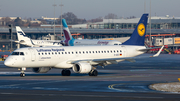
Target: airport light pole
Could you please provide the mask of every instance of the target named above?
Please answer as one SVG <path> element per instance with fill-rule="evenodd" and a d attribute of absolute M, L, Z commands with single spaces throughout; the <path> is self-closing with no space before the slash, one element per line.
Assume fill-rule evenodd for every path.
<path fill-rule="evenodd" d="M 13 37 L 12 30 L 12 24 L 10 24 L 9 27 L 9 31 L 11 35 L 11 53 L 12 51 L 12 41 Z"/>
<path fill-rule="evenodd" d="M 62 38 L 62 7 L 65 5 L 62 4 L 62 0 L 60 5 L 59 5 L 61 8 L 61 20 L 60 18 L 61 22 L 61 40 Z"/>
<path fill-rule="evenodd" d="M 149 17 L 150 29 L 149 40 L 150 46 L 152 46 L 151 35 L 151 0 L 150 1 L 150 17 Z"/>
<path fill-rule="evenodd" d="M 144 13 L 146 13 L 146 0 L 144 2 Z"/>
<path fill-rule="evenodd" d="M 55 31 L 55 8 L 57 5 L 55 3 L 55 1 L 53 7 L 54 5 L 54 36 L 56 36 Z"/>

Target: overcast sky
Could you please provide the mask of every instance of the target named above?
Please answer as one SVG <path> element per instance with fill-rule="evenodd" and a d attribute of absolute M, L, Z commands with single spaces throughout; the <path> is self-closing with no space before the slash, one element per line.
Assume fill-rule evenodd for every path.
<path fill-rule="evenodd" d="M 126 17 L 133 16 L 140 17 L 144 12 L 144 5 L 146 1 L 146 12 L 148 13 L 150 12 L 149 7 L 150 9 L 150 0 L 0 0 L 0 17 L 15 17 L 30 18 L 28 17 L 35 18 L 40 18 L 41 16 L 54 17 L 54 7 L 52 6 L 54 3 L 58 6 L 55 7 L 56 17 L 60 16 L 61 9 L 59 5 L 62 3 L 64 5 L 62 9 L 63 13 L 72 12 L 79 18 L 91 19 L 101 17 L 103 17 L 109 13 L 111 13 L 115 14 L 119 17 Z M 158 16 L 163 16 L 168 15 L 178 17 L 180 17 L 180 0 L 151 0 L 151 8 L 152 6 L 151 13 L 153 17 L 155 14 Z"/>

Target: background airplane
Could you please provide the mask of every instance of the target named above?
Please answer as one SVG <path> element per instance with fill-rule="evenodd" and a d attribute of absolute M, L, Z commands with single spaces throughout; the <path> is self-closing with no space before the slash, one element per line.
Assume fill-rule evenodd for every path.
<path fill-rule="evenodd" d="M 52 47 L 54 46 L 48 47 L 31 47 L 21 48 L 16 50 L 5 60 L 4 64 L 9 67 L 13 67 L 18 68 L 22 71 L 21 72 L 20 76 L 23 77 L 25 76 L 24 70 L 26 70 L 26 68 L 32 68 L 34 72 L 39 73 L 44 73 L 48 72 L 51 68 L 59 68 L 63 69 L 61 73 L 64 76 L 69 76 L 72 72 L 68 69 L 74 69 L 72 70 L 76 73 L 88 73 L 90 77 L 91 76 L 97 76 L 98 74 L 97 69 L 96 71 L 97 66 L 104 66 L 112 64 L 116 64 L 119 62 L 126 60 L 132 62 L 134 61 L 135 57 L 144 53 L 148 50 L 144 45 L 148 15 L 149 14 L 143 14 L 132 35 L 129 40 L 128 40 L 121 45 L 115 45 L 93 46 L 73 46 Z M 158 53 L 151 57 L 155 57 L 159 55 L 163 47 L 163 45 L 158 52 Z"/>
<path fill-rule="evenodd" d="M 20 44 L 33 47 L 48 46 L 62 46 L 62 43 L 61 45 L 59 40 L 33 40 L 27 37 L 26 35 L 19 26 L 16 26 L 16 30 L 18 38 L 18 41 L 14 41 L 17 43 L 21 43 Z"/>
<path fill-rule="evenodd" d="M 110 40 L 94 39 L 74 39 L 71 34 L 64 18 L 63 20 L 62 18 L 63 24 L 64 39 L 63 41 L 59 40 L 33 40 L 27 37 L 20 27 L 18 26 L 16 26 L 16 30 L 18 38 L 18 41 L 14 41 L 17 43 L 23 44 L 23 45 L 36 47 L 45 46 L 61 46 L 63 45 L 68 46 L 72 46 L 87 45 L 118 45 L 122 43 L 116 40 Z"/>
<path fill-rule="evenodd" d="M 64 44 L 64 45 L 68 46 L 72 46 L 87 45 L 118 45 L 123 44 L 119 41 L 115 40 L 110 40 L 96 39 L 75 39 L 73 38 L 69 29 L 65 20 L 66 19 L 62 19 L 63 28 L 64 38 L 64 42 L 63 40 Z"/>

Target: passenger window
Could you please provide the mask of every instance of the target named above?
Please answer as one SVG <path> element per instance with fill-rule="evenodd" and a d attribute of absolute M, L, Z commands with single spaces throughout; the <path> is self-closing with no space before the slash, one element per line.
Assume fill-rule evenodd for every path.
<path fill-rule="evenodd" d="M 85 53 L 83 50 L 83 55 Z"/>
<path fill-rule="evenodd" d="M 67 54 L 67 52 L 64 53 Z"/>
<path fill-rule="evenodd" d="M 63 55 L 63 52 L 62 53 Z"/>
<path fill-rule="evenodd" d="M 99 51 L 98 51 L 99 53 L 101 52 Z"/>
<path fill-rule="evenodd" d="M 85 52 L 88 53 L 88 51 Z"/>
<path fill-rule="evenodd" d="M 44 54 L 47 55 L 47 53 Z"/>
<path fill-rule="evenodd" d="M 42 54 L 43 56 L 43 53 Z"/>
<path fill-rule="evenodd" d="M 109 51 L 106 52 L 109 53 Z"/>
<path fill-rule="evenodd" d="M 106 53 L 106 51 L 103 52 Z"/>
<path fill-rule="evenodd" d="M 88 52 L 91 53 L 91 51 Z"/>
<path fill-rule="evenodd" d="M 53 56 L 53 51 L 52 54 Z"/>
<path fill-rule="evenodd" d="M 72 53 L 73 55 L 73 52 Z"/>
<path fill-rule="evenodd" d="M 37 54 L 40 55 L 40 53 Z"/>
<path fill-rule="evenodd" d="M 59 52 L 58 52 L 59 54 L 61 53 Z"/>
<path fill-rule="evenodd" d="M 49 54 L 50 56 L 50 53 Z"/>
<path fill-rule="evenodd" d="M 104 52 L 102 51 L 101 51 L 102 53 Z"/>
<path fill-rule="evenodd" d="M 70 54 L 70 52 L 67 53 Z"/>
<path fill-rule="evenodd" d="M 118 50 L 117 51 L 118 53 Z"/>
<path fill-rule="evenodd" d="M 78 54 L 78 52 L 75 53 Z"/>
<path fill-rule="evenodd" d="M 93 53 L 95 52 L 93 51 L 92 51 Z"/>
<path fill-rule="evenodd" d="M 114 52 L 115 54 L 115 49 Z"/>
<path fill-rule="evenodd" d="M 120 52 L 122 52 L 121 49 Z"/>
<path fill-rule="evenodd" d="M 57 52 L 54 53 L 57 54 Z"/>

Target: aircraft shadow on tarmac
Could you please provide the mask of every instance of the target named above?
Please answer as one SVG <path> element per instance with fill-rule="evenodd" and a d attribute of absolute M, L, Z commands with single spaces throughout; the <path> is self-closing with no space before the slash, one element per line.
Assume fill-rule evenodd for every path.
<path fill-rule="evenodd" d="M 29 76 L 62 76 L 60 72 L 59 74 L 57 73 L 37 73 L 37 74 L 32 72 L 31 74 L 31 72 L 24 75 Z M 13 73 L 9 72 L 8 73 L 0 74 L 0 76 L 20 76 L 20 71 L 19 73 L 17 72 L 15 73 L 11 72 Z M 87 74 L 82 74 L 72 73 L 71 76 L 90 76 Z M 99 77 L 100 75 L 104 75 L 117 74 L 115 73 L 98 73 Z M 94 77 L 93 75 L 92 77 Z"/>

